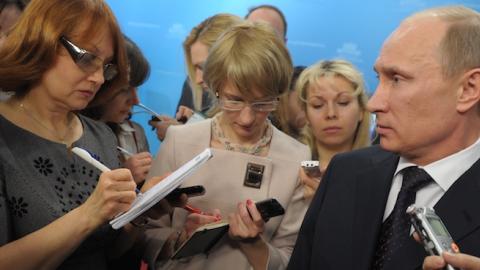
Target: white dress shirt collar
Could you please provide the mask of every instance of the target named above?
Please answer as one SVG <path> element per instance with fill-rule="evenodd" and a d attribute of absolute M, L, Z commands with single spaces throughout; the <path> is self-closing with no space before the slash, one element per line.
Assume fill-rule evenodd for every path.
<path fill-rule="evenodd" d="M 443 190 L 445 192 L 449 189 L 451 185 L 477 161 L 480 157 L 480 137 L 475 143 L 457 153 L 453 154 L 442 159 L 429 164 L 425 166 L 418 166 L 425 170 Z M 417 166 L 401 156 L 395 173 L 395 176 L 403 169 L 410 166 Z"/>

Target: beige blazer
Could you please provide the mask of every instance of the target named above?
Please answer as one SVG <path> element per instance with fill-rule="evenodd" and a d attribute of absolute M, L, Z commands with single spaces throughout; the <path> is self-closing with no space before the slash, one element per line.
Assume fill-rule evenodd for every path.
<path fill-rule="evenodd" d="M 250 199 L 258 201 L 268 198 L 275 198 L 282 204 L 286 211 L 285 215 L 271 219 L 267 222 L 263 236 L 269 247 L 269 256 L 268 269 L 281 269 L 286 268 L 297 237 L 298 232 L 309 203 L 303 196 L 303 188 L 300 183 L 298 174 L 301 161 L 310 159 L 310 151 L 306 146 L 273 127 L 273 134 L 268 156 L 260 157 L 242 153 L 213 148 L 213 157 L 197 171 L 187 178 L 183 186 L 198 185 L 203 185 L 207 191 L 204 196 L 189 198 L 189 204 L 206 211 L 216 208 L 220 210 L 223 218 L 227 219 L 229 214 L 236 211 L 237 203 Z M 211 134 L 211 118 L 197 123 L 179 126 L 171 126 L 168 131 L 147 178 L 175 170 L 206 148 L 210 146 Z M 213 248 L 208 255 L 197 255 L 190 258 L 176 261 L 164 261 L 157 264 L 158 268 L 165 269 L 251 269 L 249 263 L 234 241 L 226 235 Z M 182 209 L 176 208 L 172 217 L 165 218 L 160 228 L 147 231 L 145 251 L 146 259 L 151 262 L 157 255 L 169 234 L 174 230 L 182 228 L 188 212 Z M 248 162 L 265 165 L 263 179 L 260 188 L 247 187 L 243 184 Z"/>

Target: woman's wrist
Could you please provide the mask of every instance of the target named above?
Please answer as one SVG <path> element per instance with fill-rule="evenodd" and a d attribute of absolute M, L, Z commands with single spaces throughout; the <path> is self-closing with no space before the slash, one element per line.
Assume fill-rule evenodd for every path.
<path fill-rule="evenodd" d="M 102 223 L 97 220 L 90 215 L 89 215 L 87 210 L 85 206 L 83 204 L 69 212 L 67 215 L 70 215 L 75 216 L 74 220 L 76 220 L 75 224 L 77 224 L 79 229 L 84 233 L 87 235 L 91 233 L 96 230 L 96 229 L 102 225 Z"/>
<path fill-rule="evenodd" d="M 237 241 L 239 245 L 240 248 L 245 251 L 246 250 L 256 250 L 266 248 L 268 249 L 267 245 L 263 238 L 262 239 L 261 235 L 256 236 L 258 237 L 248 238 L 243 238 Z"/>
<path fill-rule="evenodd" d="M 269 252 L 269 248 L 267 244 L 260 235 L 254 238 L 250 238 L 246 241 L 238 241 L 241 252 L 246 256 L 253 269 L 266 269 L 266 265 L 268 264 Z"/>
<path fill-rule="evenodd" d="M 75 215 L 78 217 L 76 223 L 79 224 L 85 230 L 89 233 L 95 230 L 99 227 L 104 223 L 97 218 L 93 217 L 89 214 L 88 207 L 84 203 L 70 212 L 70 214 Z"/>

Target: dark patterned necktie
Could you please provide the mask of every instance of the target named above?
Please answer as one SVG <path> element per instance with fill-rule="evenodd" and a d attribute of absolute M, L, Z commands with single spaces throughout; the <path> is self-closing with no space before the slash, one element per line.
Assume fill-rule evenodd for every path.
<path fill-rule="evenodd" d="M 418 190 L 432 182 L 433 180 L 424 170 L 412 165 L 402 170 L 403 177 L 402 186 L 398 195 L 393 211 L 383 223 L 382 226 L 372 267 L 373 270 L 390 269 L 389 264 L 394 256 L 399 255 L 398 249 L 404 245 L 410 239 L 410 224 L 406 209 L 415 202 L 416 194 Z"/>

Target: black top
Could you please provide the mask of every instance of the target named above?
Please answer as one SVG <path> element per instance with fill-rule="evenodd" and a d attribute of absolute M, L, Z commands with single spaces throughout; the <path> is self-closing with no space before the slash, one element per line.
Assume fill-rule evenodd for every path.
<path fill-rule="evenodd" d="M 23 237 L 45 226 L 85 202 L 93 191 L 101 172 L 68 150 L 65 145 L 47 140 L 17 126 L 0 115 L 0 246 Z M 84 240 L 74 253 L 70 255 L 58 269 L 106 269 L 106 249 L 118 232 L 113 230 L 109 225 L 105 224 Z M 106 125 L 83 116 L 78 115 L 83 126 L 83 136 L 72 145 L 86 149 L 95 154 L 101 162 L 112 169 L 119 167 L 115 136 Z"/>

